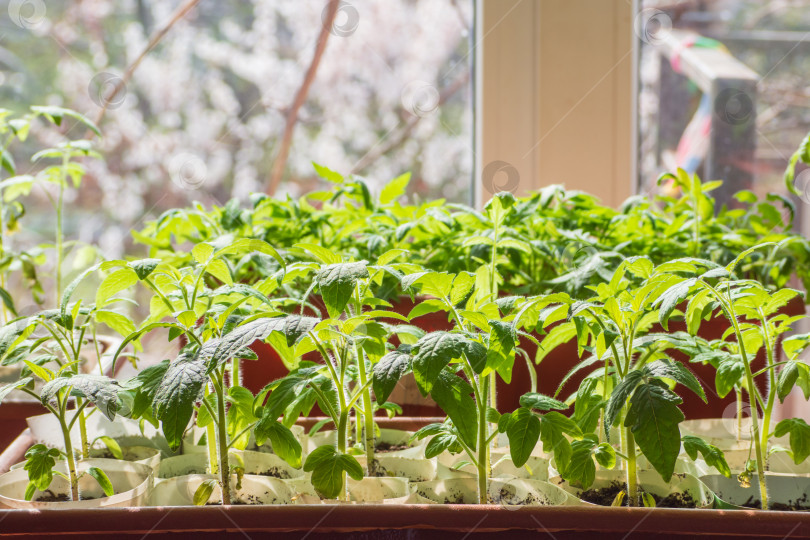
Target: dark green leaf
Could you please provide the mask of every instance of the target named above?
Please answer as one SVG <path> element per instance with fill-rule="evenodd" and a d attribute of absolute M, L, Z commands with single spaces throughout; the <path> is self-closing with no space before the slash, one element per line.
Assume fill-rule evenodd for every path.
<path fill-rule="evenodd" d="M 525 407 L 531 409 L 535 409 L 540 411 L 559 410 L 564 410 L 568 409 L 568 405 L 565 403 L 545 395 L 538 393 L 529 392 L 520 397 L 520 403 L 521 407 Z"/>
<path fill-rule="evenodd" d="M 728 478 L 732 477 L 729 466 L 726 461 L 723 451 L 713 445 L 709 444 L 701 438 L 692 436 L 683 436 L 682 441 L 684 450 L 693 461 L 697 459 L 698 453 L 702 455 L 704 460 L 708 466 L 713 467 L 720 473 Z"/>
<path fill-rule="evenodd" d="M 411 347 L 407 345 L 401 345 L 398 349 L 390 352 L 381 358 L 379 362 L 373 366 L 373 390 L 377 401 L 382 403 L 386 401 L 397 384 L 402 377 L 411 371 L 411 357 L 410 353 Z"/>
<path fill-rule="evenodd" d="M 193 411 L 193 404 L 200 399 L 203 386 L 207 378 L 204 364 L 191 360 L 184 354 L 170 364 L 154 397 L 153 406 L 155 417 L 161 421 L 163 432 L 171 449 L 176 450 L 181 444 L 183 434 L 191 418 Z"/>
<path fill-rule="evenodd" d="M 781 437 L 788 433 L 790 434 L 789 441 L 794 464 L 801 464 L 810 454 L 810 426 L 804 420 L 797 418 L 781 420 L 776 426 L 774 434 L 777 437 Z"/>
<path fill-rule="evenodd" d="M 630 399 L 630 404 L 624 424 L 632 429 L 637 444 L 645 456 L 666 482 L 673 474 L 681 442 L 678 424 L 685 418 L 677 405 L 682 402 L 681 398 L 671 391 L 656 384 L 646 383 L 638 386 Z"/>
<path fill-rule="evenodd" d="M 692 372 L 681 363 L 664 359 L 662 359 L 651 363 L 646 366 L 646 372 L 658 377 L 662 377 L 674 380 L 676 382 L 685 386 L 691 390 L 701 398 L 706 403 L 707 401 L 705 393 L 697 379 Z"/>
<path fill-rule="evenodd" d="M 445 371 L 440 373 L 437 382 L 433 387 L 431 394 L 433 399 L 452 421 L 463 441 L 472 449 L 476 449 L 477 425 L 478 416 L 475 401 L 470 394 L 474 391 L 468 382 L 454 374 Z"/>
<path fill-rule="evenodd" d="M 262 445 L 265 440 L 269 439 L 273 452 L 293 467 L 296 468 L 301 468 L 302 447 L 290 429 L 280 423 L 273 418 L 269 418 L 263 415 L 255 427 L 255 435 L 257 444 Z"/>
<path fill-rule="evenodd" d="M 330 316 L 335 319 L 342 313 L 351 297 L 358 280 L 369 276 L 366 261 L 360 262 L 328 264 L 317 272 L 315 279 L 318 284 L 321 294 Z"/>
<path fill-rule="evenodd" d="M 530 409 L 522 407 L 512 413 L 512 419 L 507 430 L 507 434 L 510 445 L 510 451 L 513 463 L 517 467 L 521 467 L 527 462 L 539 439 L 541 428 L 541 421 Z"/>

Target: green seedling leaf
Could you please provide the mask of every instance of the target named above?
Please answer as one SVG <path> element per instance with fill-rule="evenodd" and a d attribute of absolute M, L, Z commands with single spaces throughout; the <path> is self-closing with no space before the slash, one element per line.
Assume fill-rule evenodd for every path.
<path fill-rule="evenodd" d="M 192 416 L 194 403 L 200 399 L 203 385 L 207 380 L 205 365 L 190 358 L 185 354 L 181 354 L 167 369 L 153 400 L 153 407 L 155 416 L 161 423 L 163 432 L 171 449 L 176 450 L 181 444 L 183 434 Z"/>
<path fill-rule="evenodd" d="M 682 364 L 678 362 L 662 359 L 651 363 L 646 368 L 646 372 L 658 377 L 662 377 L 670 379 L 685 386 L 691 390 L 696 394 L 706 403 L 707 399 L 700 383 L 691 371 Z"/>
<path fill-rule="evenodd" d="M 560 410 L 564 410 L 568 409 L 568 405 L 565 403 L 545 395 L 538 393 L 529 392 L 520 397 L 520 406 L 541 411 Z"/>
<path fill-rule="evenodd" d="M 61 453 L 58 449 L 46 447 L 44 444 L 38 443 L 29 448 L 25 454 L 26 461 L 23 469 L 28 472 L 29 481 L 37 490 L 42 491 L 47 490 L 51 483 L 54 475 L 53 469 L 58 458 L 60 457 Z M 33 492 L 29 495 L 33 496 Z"/>
<path fill-rule="evenodd" d="M 479 373 L 483 370 L 486 362 L 486 348 L 478 342 L 473 341 L 461 334 L 442 331 L 438 331 L 427 334 L 416 343 L 412 365 L 415 379 L 423 395 L 430 393 L 440 373 L 451 361 L 466 355 L 474 370 Z"/>
<path fill-rule="evenodd" d="M 71 388 L 71 395 L 85 398 L 95 405 L 97 409 L 112 421 L 115 417 L 121 405 L 118 398 L 118 394 L 121 389 L 119 382 L 106 376 L 85 374 L 79 374 L 68 377 L 59 377 L 45 384 L 41 391 L 40 397 L 43 404 L 50 402 L 61 389 L 66 388 Z"/>
<path fill-rule="evenodd" d="M 110 496 L 114 495 L 114 491 L 113 486 L 108 476 L 100 469 L 96 467 L 89 467 L 87 470 L 87 474 L 94 478 L 102 489 L 106 496 L 110 497 Z"/>
<path fill-rule="evenodd" d="M 793 460 L 796 465 L 801 464 L 810 454 L 810 426 L 804 420 L 797 418 L 781 420 L 776 426 L 774 434 L 778 438 L 790 433 L 789 441 Z"/>
<path fill-rule="evenodd" d="M 472 395 L 473 389 L 468 382 L 454 374 L 447 371 L 442 371 L 431 391 L 431 396 L 436 403 L 447 415 L 453 423 L 461 438 L 473 451 L 477 445 L 478 414 L 476 405 Z"/>
<path fill-rule="evenodd" d="M 339 453 L 333 446 L 326 445 L 317 448 L 307 456 L 303 471 L 312 473 L 311 481 L 317 492 L 324 498 L 334 498 L 338 496 L 343 488 L 343 472 L 345 472 L 352 478 L 359 481 L 363 478 L 363 469 L 353 456 Z"/>
<path fill-rule="evenodd" d="M 320 289 L 321 295 L 331 318 L 337 318 L 344 310 L 353 293 L 358 280 L 369 277 L 367 262 L 359 262 L 330 264 L 320 269 L 316 274 L 315 279 Z"/>
<path fill-rule="evenodd" d="M 810 398 L 810 366 L 800 361 L 788 361 L 782 368 L 779 374 L 777 384 L 777 392 L 780 402 L 783 402 L 792 390 L 794 386 L 798 385 L 801 389 L 806 399 Z"/>
<path fill-rule="evenodd" d="M 121 448 L 118 442 L 114 439 L 110 437 L 105 435 L 97 438 L 97 440 L 101 441 L 109 451 L 115 459 L 122 460 L 123 458 L 123 453 Z"/>
<path fill-rule="evenodd" d="M 269 440 L 274 453 L 280 457 L 290 465 L 295 468 L 300 468 L 302 461 L 302 447 L 289 428 L 288 428 L 274 419 L 263 415 L 257 424 L 254 431 L 257 444 L 262 445 L 267 440 Z"/>
<path fill-rule="evenodd" d="M 374 365 L 372 379 L 373 377 L 373 390 L 377 402 L 384 403 L 388 398 L 401 378 L 411 372 L 411 357 L 410 353 L 411 347 L 407 345 L 400 345 L 397 350 L 392 351 L 382 357 L 378 363 Z"/>
<path fill-rule="evenodd" d="M 675 463 L 680 450 L 681 440 L 678 424 L 685 419 L 677 405 L 683 401 L 678 395 L 668 389 L 653 383 L 646 383 L 638 386 L 630 399 L 630 404 L 624 425 L 630 427 L 635 437 L 636 442 L 643 453 L 665 481 L 669 481 L 674 471 Z"/>
<path fill-rule="evenodd" d="M 217 484 L 216 480 L 208 479 L 201 483 L 193 495 L 193 504 L 196 506 L 203 506 L 207 504 Z"/>
<path fill-rule="evenodd" d="M 606 407 L 605 424 L 605 428 L 606 434 L 609 434 L 609 427 L 613 426 L 627 400 L 641 381 L 643 374 L 640 370 L 635 371 L 630 371 L 622 382 L 615 387 L 609 399 Z"/>
<path fill-rule="evenodd" d="M 682 441 L 684 450 L 693 461 L 697 459 L 699 452 L 703 457 L 704 460 L 709 467 L 713 467 L 725 477 L 730 478 L 731 474 L 730 468 L 726 461 L 724 454 L 720 449 L 713 445 L 709 444 L 701 438 L 692 436 L 683 436 Z"/>
<path fill-rule="evenodd" d="M 527 462 L 539 439 L 541 430 L 541 421 L 530 409 L 522 407 L 512 413 L 512 419 L 507 430 L 507 434 L 510 445 L 510 452 L 513 462 L 516 467 L 521 467 Z"/>

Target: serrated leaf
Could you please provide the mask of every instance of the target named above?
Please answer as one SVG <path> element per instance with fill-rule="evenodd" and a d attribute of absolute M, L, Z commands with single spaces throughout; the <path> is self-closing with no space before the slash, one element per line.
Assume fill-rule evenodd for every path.
<path fill-rule="evenodd" d="M 326 445 L 317 448 L 307 456 L 303 471 L 312 473 L 311 481 L 317 492 L 325 498 L 334 498 L 338 496 L 343 488 L 343 471 L 356 480 L 361 480 L 363 476 L 363 469 L 353 456 L 339 453 L 333 446 Z"/>
<path fill-rule="evenodd" d="M 624 425 L 630 427 L 635 437 L 636 442 L 644 455 L 665 481 L 669 481 L 674 471 L 675 463 L 680 450 L 681 439 L 678 424 L 685 419 L 677 405 L 683 402 L 678 395 L 656 384 L 646 383 L 638 386 L 633 393 Z"/>
<path fill-rule="evenodd" d="M 541 411 L 560 410 L 564 410 L 568 409 L 568 405 L 565 403 L 545 395 L 538 393 L 529 392 L 520 397 L 519 399 L 521 407 L 525 407 L 531 409 L 535 409 Z"/>
<path fill-rule="evenodd" d="M 667 378 L 685 386 L 696 394 L 707 404 L 707 400 L 704 390 L 697 379 L 692 372 L 681 363 L 664 359 L 662 359 L 651 363 L 646 366 L 645 370 L 655 376 Z"/>
<path fill-rule="evenodd" d="M 483 369 L 486 359 L 486 350 L 481 344 L 473 342 L 461 334 L 442 331 L 429 333 L 420 339 L 414 347 L 415 351 L 412 364 L 416 381 L 423 395 L 430 393 L 438 376 L 447 365 L 454 359 L 460 359 L 462 355 L 467 354 L 471 364 L 476 361 L 473 367 L 480 366 L 479 372 Z"/>
<path fill-rule="evenodd" d="M 152 273 L 161 261 L 160 259 L 152 258 L 138 260 L 129 262 L 128 265 L 135 273 L 139 280 L 144 280 Z"/>
<path fill-rule="evenodd" d="M 411 347 L 406 345 L 401 345 L 398 349 L 390 352 L 383 356 L 378 363 L 374 365 L 372 377 L 373 379 L 373 389 L 376 400 L 380 403 L 385 403 L 398 382 L 407 374 L 411 372 L 411 356 L 410 351 Z"/>
<path fill-rule="evenodd" d="M 405 194 L 406 189 L 411 177 L 411 173 L 409 172 L 401 175 L 387 183 L 381 191 L 379 198 L 380 204 L 387 205 Z"/>
<path fill-rule="evenodd" d="M 30 447 L 25 454 L 26 461 L 24 467 L 28 474 L 29 482 L 35 486 L 39 491 L 46 491 L 50 485 L 53 478 L 53 471 L 56 461 L 60 456 L 59 450 L 52 448 L 48 448 L 43 444 L 39 443 Z"/>
<path fill-rule="evenodd" d="M 289 428 L 278 422 L 275 418 L 271 418 L 263 415 L 257 424 L 254 431 L 257 443 L 261 445 L 264 441 L 269 439 L 273 452 L 294 468 L 300 468 L 302 461 L 302 447 Z"/>
<path fill-rule="evenodd" d="M 193 411 L 193 405 L 200 397 L 203 385 L 207 380 L 205 364 L 193 360 L 184 354 L 169 365 L 153 400 L 154 415 L 161 423 L 163 432 L 171 449 L 176 450 L 181 444 L 183 434 L 191 418 Z"/>
<path fill-rule="evenodd" d="M 500 375 L 507 384 L 511 383 L 512 371 L 515 362 L 516 346 L 516 341 L 511 324 L 499 321 L 489 321 L 490 326 L 489 343 L 489 347 L 486 353 L 486 366 L 495 371 Z"/>
<path fill-rule="evenodd" d="M 539 439 L 541 428 L 541 421 L 530 409 L 522 407 L 512 413 L 512 417 L 507 432 L 512 460 L 515 467 L 521 467 L 527 462 Z"/>
<path fill-rule="evenodd" d="M 85 398 L 96 406 L 109 420 L 113 421 L 120 407 L 118 393 L 121 388 L 118 382 L 106 376 L 85 374 L 80 374 L 67 377 L 59 377 L 49 382 L 43 386 L 40 396 L 43 403 L 49 403 L 62 388 L 71 388 L 71 394 Z"/>
<path fill-rule="evenodd" d="M 727 478 L 731 478 L 731 472 L 725 458 L 722 450 L 698 437 L 690 436 L 683 436 L 682 441 L 684 450 L 693 461 L 697 459 L 699 452 L 708 466 L 713 467 L 719 472 Z"/>
<path fill-rule="evenodd" d="M 471 449 L 475 449 L 477 445 L 478 414 L 475 402 L 471 395 L 473 390 L 468 382 L 454 374 L 444 371 L 438 376 L 436 383 L 432 388 L 431 396 L 436 403 L 450 418 L 462 439 Z"/>
<path fill-rule="evenodd" d="M 643 376 L 641 371 L 630 371 L 626 376 L 624 380 L 615 387 L 609 399 L 606 407 L 605 422 L 605 431 L 609 434 L 609 427 L 614 425 L 622 409 L 635 388 L 637 387 Z"/>
<path fill-rule="evenodd" d="M 358 280 L 369 277 L 367 265 L 363 262 L 339 263 L 326 265 L 317 272 L 315 278 L 320 290 L 322 298 L 331 318 L 338 318 L 343 311 L 351 298 Z"/>

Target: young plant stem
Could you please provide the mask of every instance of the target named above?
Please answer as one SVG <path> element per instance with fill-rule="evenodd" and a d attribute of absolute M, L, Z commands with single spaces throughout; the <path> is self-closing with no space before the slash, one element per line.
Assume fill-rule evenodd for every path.
<path fill-rule="evenodd" d="M 764 408 L 760 446 L 767 452 L 771 421 L 776 395 L 776 387 L 777 383 L 776 378 L 774 356 L 774 351 L 775 343 L 773 343 L 768 328 L 768 321 L 761 308 L 759 308 L 760 319 L 763 332 L 766 351 L 768 378 L 768 390 L 767 402 Z"/>
<path fill-rule="evenodd" d="M 630 427 L 624 428 L 623 449 L 627 458 L 626 480 L 628 492 L 628 506 L 637 506 L 638 502 L 638 488 L 636 458 L 636 452 L 634 436 Z"/>
<path fill-rule="evenodd" d="M 342 392 L 340 392 L 341 410 L 337 429 L 337 444 L 338 450 L 341 454 L 345 454 L 347 449 L 348 421 L 349 411 L 345 407 L 345 400 Z M 346 471 L 341 471 L 341 483 L 343 487 L 339 496 L 339 500 L 344 501 L 349 501 L 348 482 Z"/>
<path fill-rule="evenodd" d="M 484 378 L 479 378 L 483 380 L 478 381 L 481 398 L 478 402 L 478 455 L 477 462 L 478 504 L 488 504 L 488 480 L 490 473 L 490 461 L 488 439 L 488 423 L 486 419 L 487 403 L 487 395 L 489 386 Z"/>
<path fill-rule="evenodd" d="M 367 472 L 369 476 L 374 476 L 376 472 L 376 461 L 374 451 L 375 447 L 374 434 L 374 423 L 370 389 L 367 385 L 368 379 L 363 353 L 360 346 L 356 344 L 356 351 L 360 384 L 365 387 L 362 392 L 364 444 L 366 454 Z"/>
<path fill-rule="evenodd" d="M 82 398 L 76 397 L 76 404 L 79 416 L 79 423 L 81 442 L 81 453 L 82 459 L 89 459 L 89 443 L 87 434 L 86 419 L 84 412 L 83 402 Z"/>
<path fill-rule="evenodd" d="M 215 413 L 205 399 L 211 393 L 208 385 L 206 384 L 203 402 L 203 407 L 207 408 L 212 420 L 206 427 L 206 444 L 208 456 L 210 474 L 217 474 L 219 470 L 217 456 L 217 446 L 216 442 L 217 438 L 215 421 L 218 421 Z"/>
<path fill-rule="evenodd" d="M 240 377 L 240 361 L 237 357 L 232 359 L 231 374 L 231 387 L 241 386 Z"/>
<path fill-rule="evenodd" d="M 231 505 L 230 482 L 230 474 L 228 458 L 228 443 L 227 438 L 225 404 L 223 382 L 223 377 L 222 373 L 218 373 L 214 387 L 217 394 L 217 405 L 218 421 L 216 422 L 218 430 L 218 435 L 217 439 L 219 452 L 219 458 L 220 480 L 222 495 L 222 505 Z"/>
<path fill-rule="evenodd" d="M 762 509 L 768 509 L 768 499 L 765 474 L 763 451 L 760 438 L 760 431 L 755 387 L 750 363 L 745 348 L 744 339 L 735 314 L 732 302 L 721 297 L 715 289 L 711 288 L 719 299 L 727 317 L 733 327 L 738 344 L 740 353 L 744 366 L 745 378 L 751 414 L 752 430 L 752 437 L 754 441 L 756 458 L 757 475 L 759 484 Z"/>
<path fill-rule="evenodd" d="M 736 413 L 736 438 L 737 442 L 740 442 L 742 438 L 742 425 L 743 403 L 742 393 L 740 389 L 735 389 L 737 410 Z"/>
<path fill-rule="evenodd" d="M 63 406 L 60 411 L 59 420 L 65 445 L 65 452 L 67 461 L 70 484 L 71 492 L 71 501 L 79 501 L 79 493 L 78 478 L 74 453 L 70 435 L 70 431 L 65 418 L 65 407 Z M 65 397 L 65 402 L 68 400 Z"/>

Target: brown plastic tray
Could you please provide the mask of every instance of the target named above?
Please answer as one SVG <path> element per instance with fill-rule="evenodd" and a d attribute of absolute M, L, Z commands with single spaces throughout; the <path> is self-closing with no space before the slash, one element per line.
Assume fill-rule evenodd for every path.
<path fill-rule="evenodd" d="M 468 539 L 479 538 L 584 539 L 615 540 L 629 538 L 681 539 L 690 538 L 774 538 L 783 539 L 810 538 L 810 513 L 782 512 L 584 507 L 505 507 L 498 505 L 345 505 L 164 507 L 118 508 L 83 510 L 0 510 L 0 534 L 33 537 L 82 538 L 246 538 L 311 539 L 342 538 L 365 539 Z M 0 473 L 19 460 L 33 441 L 27 430 L 0 455 Z M 413 429 L 438 419 L 430 418 L 400 418 L 392 420 L 380 419 L 382 427 Z M 308 419 L 304 424 L 310 424 L 318 419 Z"/>

